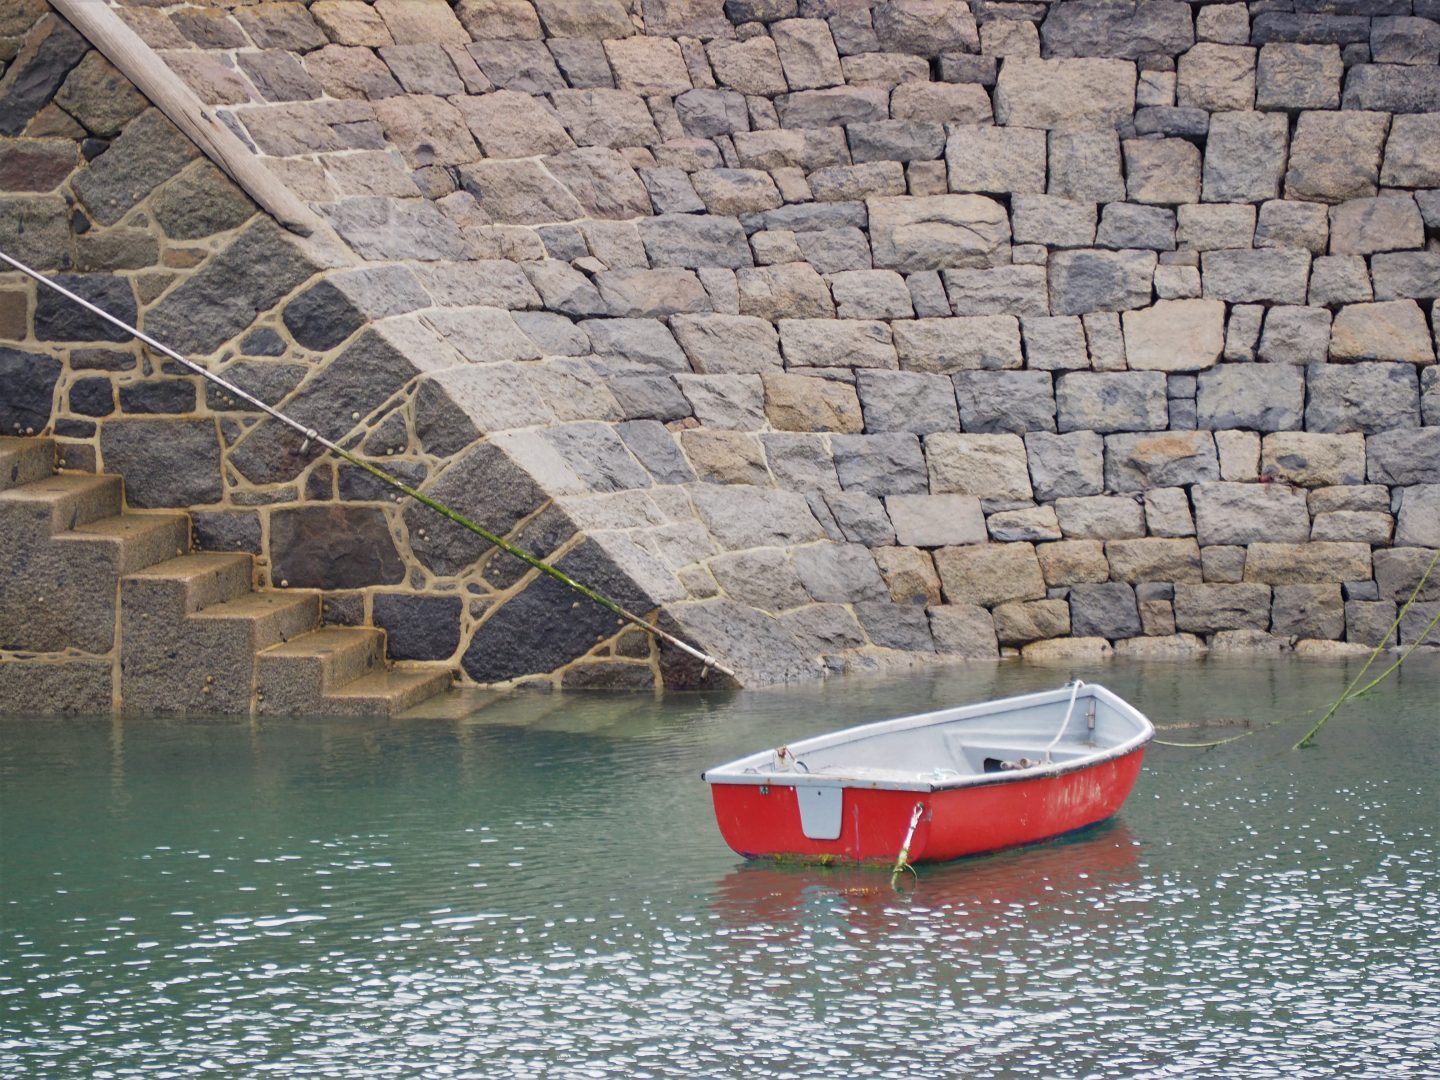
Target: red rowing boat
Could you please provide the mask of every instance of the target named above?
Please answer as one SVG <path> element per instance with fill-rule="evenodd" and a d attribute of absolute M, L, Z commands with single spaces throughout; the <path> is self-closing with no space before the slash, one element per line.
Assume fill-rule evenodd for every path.
<path fill-rule="evenodd" d="M 1141 712 L 1105 688 L 1077 682 L 1060 689 L 867 724 L 758 753 L 706 771 L 720 830 L 728 845 L 746 858 L 769 857 L 821 862 L 939 861 L 1041 841 L 1091 825 L 1114 815 L 1134 785 L 1153 726 Z"/>

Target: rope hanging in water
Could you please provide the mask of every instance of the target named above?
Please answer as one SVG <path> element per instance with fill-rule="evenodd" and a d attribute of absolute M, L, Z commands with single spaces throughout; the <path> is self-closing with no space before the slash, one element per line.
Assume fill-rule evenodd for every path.
<path fill-rule="evenodd" d="M 136 328 L 0 251 L 0 260 L 36 281 L 128 333 L 144 344 L 166 356 L 302 435 L 307 442 L 313 441 L 349 463 L 375 477 L 390 487 L 412 498 L 537 570 L 553 578 L 632 624 L 700 661 L 705 672 L 712 668 L 735 679 L 736 673 L 715 658 L 629 611 L 613 600 L 433 498 L 424 494 L 276 409 L 198 363 L 187 358 Z"/>
<path fill-rule="evenodd" d="M 1411 593 L 1360 669 L 1339 696 L 1301 739 L 1292 746 L 1292 750 L 1304 750 L 1313 746 L 1315 737 L 1346 702 L 1370 692 L 1399 668 L 1440 624 L 1440 612 L 1430 619 L 1417 635 L 1409 647 L 1383 672 L 1357 691 L 1355 687 L 1375 662 L 1418 598 L 1440 561 L 1440 549 L 1436 549 Z M 1212 748 L 1243 739 L 1284 722 L 1288 718 L 1281 718 L 1256 729 L 1215 741 L 1186 743 L 1154 739 L 1156 744 L 1180 748 Z M 1310 710 L 1301 716 L 1313 715 L 1316 710 Z"/>

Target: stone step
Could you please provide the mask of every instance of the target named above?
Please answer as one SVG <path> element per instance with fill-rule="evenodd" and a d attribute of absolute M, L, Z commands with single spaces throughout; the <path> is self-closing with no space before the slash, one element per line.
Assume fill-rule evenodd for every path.
<path fill-rule="evenodd" d="M 50 475 L 0 492 L 0 539 L 7 539 L 16 530 L 27 530 L 48 536 L 121 513 L 123 484 L 119 476 L 101 476 L 79 473 Z"/>
<path fill-rule="evenodd" d="M 161 562 L 187 554 L 190 546 L 189 517 L 181 513 L 127 513 L 83 524 L 72 530 L 56 534 L 54 540 L 60 545 L 103 544 L 113 549 L 109 556 L 117 574 L 129 574 Z"/>
<path fill-rule="evenodd" d="M 239 620 L 250 624 L 254 652 L 258 651 L 310 632 L 321 626 L 321 593 L 317 590 L 266 590 L 241 595 L 232 600 L 208 606 L 190 617 L 197 623 Z"/>
<path fill-rule="evenodd" d="M 449 669 L 441 665 L 411 665 L 372 673 L 356 679 L 325 696 L 325 711 L 334 715 L 394 716 L 447 690 L 452 682 Z"/>
<path fill-rule="evenodd" d="M 246 553 L 192 552 L 125 575 L 121 583 L 122 604 L 127 608 L 145 616 L 181 618 L 209 606 L 234 599 L 253 590 L 253 557 Z"/>
<path fill-rule="evenodd" d="M 55 472 L 55 446 L 51 439 L 0 436 L 0 491 L 41 480 Z"/>
<path fill-rule="evenodd" d="M 261 651 L 257 657 L 257 711 L 268 714 L 323 714 L 326 696 L 342 686 L 377 670 L 384 670 L 384 633 L 376 628 L 332 626 L 324 627 Z"/>

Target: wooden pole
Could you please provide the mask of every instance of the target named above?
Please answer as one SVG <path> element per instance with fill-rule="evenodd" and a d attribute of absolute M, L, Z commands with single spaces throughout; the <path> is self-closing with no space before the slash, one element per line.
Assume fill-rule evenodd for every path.
<path fill-rule="evenodd" d="M 104 0 L 50 0 L 54 7 L 217 165 L 286 229 L 307 237 L 321 228 L 321 222 L 305 203 L 272 175 L 251 149 L 212 112 L 147 43 L 138 36 Z"/>

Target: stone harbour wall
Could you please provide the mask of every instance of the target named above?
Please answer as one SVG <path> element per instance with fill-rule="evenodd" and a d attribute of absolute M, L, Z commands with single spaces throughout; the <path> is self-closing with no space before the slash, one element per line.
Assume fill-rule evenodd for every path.
<path fill-rule="evenodd" d="M 307 241 L 287 236 L 43 3 L 21 0 L 0 19 L 0 248 L 34 262 L 332 437 L 710 649 L 753 684 L 927 658 L 1182 656 L 1223 648 L 1359 649 L 1379 642 L 1440 541 L 1440 5 L 1433 0 L 1257 0 L 1253 3 L 901 0 L 412 0 L 110 4 L 326 225 Z M 329 618 L 386 627 L 394 657 L 453 661 L 475 683 L 538 679 L 570 686 L 692 685 L 697 668 L 375 483 L 9 275 L 0 275 L 0 429 L 54 431 L 70 465 L 125 473 L 130 506 L 188 508 L 201 544 L 257 553 L 264 584 L 326 589 Z M 1411 644 L 1440 605 L 1435 581 L 1390 642 Z"/>

